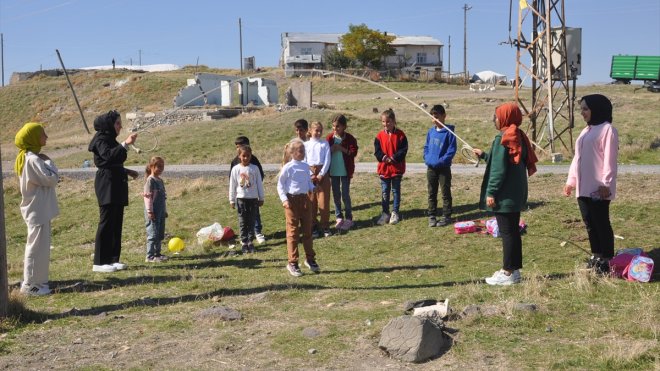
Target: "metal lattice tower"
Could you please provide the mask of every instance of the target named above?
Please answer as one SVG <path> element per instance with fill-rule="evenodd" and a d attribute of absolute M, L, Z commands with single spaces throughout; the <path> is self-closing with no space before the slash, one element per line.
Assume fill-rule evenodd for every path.
<path fill-rule="evenodd" d="M 530 119 L 530 124 L 526 131 L 533 141 L 546 150 L 548 146 L 551 153 L 556 153 L 556 141 L 560 142 L 567 152 L 573 153 L 573 143 L 572 130 L 574 123 L 575 83 L 581 62 L 580 52 L 575 53 L 569 58 L 567 50 L 567 30 L 564 11 L 564 0 L 523 0 L 518 2 L 518 29 L 517 38 L 514 42 L 517 48 L 516 65 L 515 98 L 523 111 Z M 521 73 L 530 77 L 532 88 L 531 106 L 527 107 L 520 97 Z M 531 66 L 526 65 L 522 59 L 531 61 Z M 525 34 L 530 35 L 531 26 L 531 40 L 527 39 Z M 527 27 L 523 32 L 523 26 Z"/>

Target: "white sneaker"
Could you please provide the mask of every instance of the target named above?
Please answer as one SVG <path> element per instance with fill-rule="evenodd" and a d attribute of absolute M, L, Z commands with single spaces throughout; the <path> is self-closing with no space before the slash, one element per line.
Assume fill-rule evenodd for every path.
<path fill-rule="evenodd" d="M 109 273 L 117 271 L 117 269 L 114 265 L 110 264 L 106 264 L 104 265 L 93 265 L 93 272 L 96 272 Z"/>
<path fill-rule="evenodd" d="M 256 233 L 256 239 L 259 244 L 262 244 L 266 242 L 266 238 L 265 237 L 262 233 L 258 233 L 257 235 Z"/>
<path fill-rule="evenodd" d="M 517 280 L 516 282 L 516 276 L 515 272 L 509 275 L 506 275 L 505 270 L 498 270 L 492 276 L 485 279 L 486 283 L 490 285 L 511 285 L 515 283 L 520 283 L 520 274 L 518 271 Z"/>
<path fill-rule="evenodd" d="M 113 266 L 117 269 L 115 270 L 123 270 L 127 268 L 127 265 L 123 263 L 119 262 L 115 262 L 117 263 L 113 263 L 112 266 Z"/>
<path fill-rule="evenodd" d="M 390 222 L 390 215 L 386 213 L 383 212 L 377 222 L 378 225 L 384 225 Z"/>
<path fill-rule="evenodd" d="M 25 295 L 34 296 L 43 296 L 48 295 L 52 293 L 48 285 L 49 284 L 43 284 L 41 285 L 22 285 L 20 289 L 20 292 Z"/>
<path fill-rule="evenodd" d="M 396 224 L 400 221 L 400 217 L 398 213 L 396 212 L 392 212 L 389 222 L 389 224 L 393 224 L 392 225 Z"/>

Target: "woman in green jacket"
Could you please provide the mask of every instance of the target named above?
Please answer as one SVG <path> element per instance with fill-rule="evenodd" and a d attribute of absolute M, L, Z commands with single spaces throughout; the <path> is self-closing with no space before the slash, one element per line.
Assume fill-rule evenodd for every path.
<path fill-rule="evenodd" d="M 486 279 L 487 283 L 493 285 L 509 285 L 520 282 L 521 277 L 519 271 L 522 267 L 522 244 L 519 227 L 520 213 L 526 206 L 528 191 L 527 177 L 537 172 L 534 164 L 538 161 L 528 138 L 519 128 L 522 121 L 522 114 L 517 104 L 512 102 L 503 104 L 497 107 L 493 118 L 495 127 L 499 132 L 494 138 L 489 154 L 476 148 L 472 151 L 478 156 L 486 160 L 487 164 L 481 188 L 480 203 L 480 209 L 489 211 L 495 214 L 503 246 L 503 268 Z"/>

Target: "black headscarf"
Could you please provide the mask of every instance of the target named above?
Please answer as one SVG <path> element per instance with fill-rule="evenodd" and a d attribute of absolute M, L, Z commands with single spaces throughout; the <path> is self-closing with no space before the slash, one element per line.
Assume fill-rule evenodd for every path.
<path fill-rule="evenodd" d="M 117 143 L 116 138 L 118 134 L 115 129 L 114 124 L 120 116 L 120 113 L 115 110 L 112 110 L 95 118 L 93 126 L 96 132 L 88 147 L 88 151 L 93 152 L 98 141 L 102 141 L 108 143 Z"/>
<path fill-rule="evenodd" d="M 593 94 L 582 97 L 580 102 L 584 101 L 586 105 L 591 111 L 591 117 L 587 124 L 591 125 L 599 125 L 605 122 L 612 122 L 612 105 L 609 99 L 603 95 L 597 94 Z"/>
<path fill-rule="evenodd" d="M 94 121 L 94 129 L 98 132 L 105 132 L 109 134 L 114 134 L 115 138 L 117 135 L 114 125 L 117 119 L 121 116 L 115 109 L 104 114 L 99 115 Z"/>

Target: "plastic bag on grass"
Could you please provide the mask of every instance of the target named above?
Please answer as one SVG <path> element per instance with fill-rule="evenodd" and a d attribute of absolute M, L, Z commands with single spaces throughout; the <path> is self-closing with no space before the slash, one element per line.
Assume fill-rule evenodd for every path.
<path fill-rule="evenodd" d="M 224 228 L 218 223 L 216 222 L 211 225 L 206 227 L 201 228 L 196 235 L 198 244 L 202 246 L 204 249 L 208 249 L 212 247 L 216 241 L 222 240 L 224 233 Z"/>

